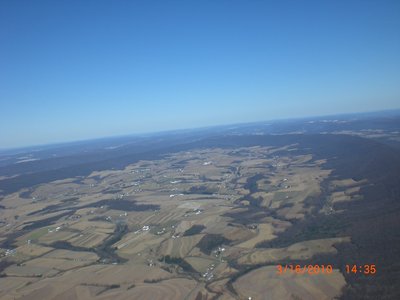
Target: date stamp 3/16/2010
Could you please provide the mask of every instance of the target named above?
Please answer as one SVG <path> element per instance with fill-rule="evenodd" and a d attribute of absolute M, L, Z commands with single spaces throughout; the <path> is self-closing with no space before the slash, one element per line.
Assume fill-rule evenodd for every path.
<path fill-rule="evenodd" d="M 301 265 L 298 264 L 294 265 L 293 264 L 285 265 L 278 264 L 276 267 L 276 275 L 291 274 L 296 274 L 301 275 L 305 274 L 314 275 L 328 275 L 333 273 L 333 266 L 329 264 Z M 376 264 L 353 265 L 345 265 L 344 272 L 347 274 L 356 274 L 373 275 L 377 273 Z"/>

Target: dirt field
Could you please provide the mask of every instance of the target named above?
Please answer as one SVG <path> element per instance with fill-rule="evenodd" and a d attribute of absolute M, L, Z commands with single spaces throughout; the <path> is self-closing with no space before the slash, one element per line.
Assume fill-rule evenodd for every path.
<path fill-rule="evenodd" d="M 275 239 L 276 235 L 272 234 L 274 233 L 274 228 L 272 224 L 259 224 L 257 228 L 257 235 L 254 237 L 244 242 L 237 245 L 235 247 L 251 249 L 257 244 L 262 241 Z"/>
<path fill-rule="evenodd" d="M 334 270 L 332 274 L 326 275 L 306 275 L 292 274 L 276 275 L 276 266 L 267 266 L 251 272 L 239 278 L 233 285 L 235 289 L 244 300 L 250 297 L 253 299 L 311 299 L 319 300 L 326 299 L 333 299 L 341 294 L 341 289 L 345 286 L 345 281 L 343 275 L 338 270 Z"/>
<path fill-rule="evenodd" d="M 318 254 L 336 253 L 336 249 L 332 246 L 336 243 L 349 242 L 351 238 L 331 238 L 327 239 L 313 240 L 297 243 L 285 248 L 279 248 L 275 249 L 273 248 L 262 250 L 255 250 L 250 253 L 243 256 L 238 260 L 239 263 L 244 264 L 256 264 L 270 262 L 275 262 L 290 258 L 290 259 L 295 260 L 303 260 L 311 258 L 313 255 Z"/>
<path fill-rule="evenodd" d="M 337 271 L 328 277 L 276 276 L 272 267 L 261 267 L 237 278 L 233 285 L 235 292 L 227 285 L 230 278 L 249 265 L 285 260 L 305 260 L 322 253 L 335 254 L 334 243 L 349 242 L 350 238 L 330 238 L 304 241 L 282 248 L 255 248 L 259 243 L 275 240 L 298 220 L 303 220 L 314 211 L 316 203 L 310 200 L 319 198 L 324 193 L 321 183 L 330 178 L 331 170 L 324 169 L 324 160 L 314 161 L 311 154 L 292 155 L 295 144 L 282 147 L 213 148 L 174 153 L 153 161 L 140 161 L 123 169 L 94 172 L 88 176 L 45 183 L 31 190 L 25 190 L 6 196 L 2 201 L 0 234 L 3 242 L 9 240 L 8 247 L 0 250 L 1 256 L 13 262 L 1 271 L 6 277 L 0 277 L 0 299 L 172 299 L 210 299 L 218 295 L 220 299 L 240 299 L 265 295 L 266 299 L 284 299 L 291 296 L 306 299 L 331 299 L 340 293 L 340 289 L 345 283 L 342 275 Z M 361 183 L 347 180 L 330 182 L 331 192 L 326 195 L 327 202 L 322 210 L 326 214 L 335 212 L 333 203 L 357 199 Z"/>

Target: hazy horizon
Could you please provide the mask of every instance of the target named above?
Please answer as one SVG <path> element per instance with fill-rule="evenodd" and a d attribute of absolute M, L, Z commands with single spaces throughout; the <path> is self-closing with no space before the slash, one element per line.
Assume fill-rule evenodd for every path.
<path fill-rule="evenodd" d="M 77 143 L 83 143 L 92 141 L 122 138 L 129 137 L 139 137 L 170 133 L 184 131 L 208 129 L 230 126 L 241 126 L 241 125 L 262 123 L 291 121 L 326 118 L 331 119 L 337 117 L 341 117 L 349 115 L 375 115 L 395 113 L 395 114 L 400 113 L 400 108 L 394 108 L 396 109 L 382 110 L 366 111 L 350 112 L 334 114 L 316 115 L 299 117 L 270 119 L 264 120 L 257 120 L 249 122 L 232 123 L 218 124 L 206 126 L 189 127 L 181 128 L 176 128 L 164 130 L 130 133 L 106 136 L 101 136 L 88 138 L 56 141 L 48 143 L 27 145 L 12 147 L 0 147 L 0 151 L 19 150 L 41 147 L 47 147 Z"/>

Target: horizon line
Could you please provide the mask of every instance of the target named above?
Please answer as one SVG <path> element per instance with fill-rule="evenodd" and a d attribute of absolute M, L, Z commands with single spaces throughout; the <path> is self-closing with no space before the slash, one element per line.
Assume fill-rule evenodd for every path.
<path fill-rule="evenodd" d="M 173 133 L 186 131 L 197 130 L 202 130 L 215 128 L 229 126 L 239 126 L 255 124 L 269 122 L 273 122 L 302 120 L 306 120 L 312 118 L 322 118 L 327 117 L 331 118 L 333 117 L 355 115 L 372 114 L 376 114 L 394 112 L 400 113 L 400 108 L 394 108 L 390 109 L 386 109 L 367 111 L 351 112 L 330 114 L 318 115 L 314 115 L 299 117 L 285 117 L 273 119 L 253 121 L 248 122 L 232 123 L 227 123 L 215 125 L 209 125 L 197 127 L 190 127 L 171 129 L 155 131 L 146 131 L 134 133 L 120 134 L 109 136 L 105 136 L 99 137 L 68 140 L 64 141 L 56 142 L 33 144 L 24 146 L 8 147 L 0 147 L 0 152 L 6 151 L 21 150 L 32 148 L 45 147 L 69 145 L 70 144 L 104 140 L 116 138 L 133 137 L 147 137 L 154 135 Z"/>

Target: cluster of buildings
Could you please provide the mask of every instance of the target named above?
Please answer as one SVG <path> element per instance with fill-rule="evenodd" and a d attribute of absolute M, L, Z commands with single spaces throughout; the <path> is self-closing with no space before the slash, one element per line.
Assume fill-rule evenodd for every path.
<path fill-rule="evenodd" d="M 208 281 L 210 281 L 214 276 L 215 275 L 211 272 L 214 270 L 215 266 L 214 264 L 211 264 L 207 269 L 205 273 L 202 274 L 202 277 L 206 279 Z"/>
<path fill-rule="evenodd" d="M 49 227 L 48 232 L 50 233 L 55 232 L 53 231 L 57 232 L 63 227 L 59 226 L 54 229 L 50 229 Z"/>
<path fill-rule="evenodd" d="M 4 253 L 4 256 L 11 256 L 15 255 L 16 251 L 16 249 L 6 249 Z"/>

